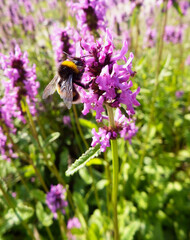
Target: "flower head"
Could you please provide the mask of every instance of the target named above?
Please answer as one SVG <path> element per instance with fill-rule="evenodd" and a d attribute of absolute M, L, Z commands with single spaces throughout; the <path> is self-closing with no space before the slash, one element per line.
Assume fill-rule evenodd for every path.
<path fill-rule="evenodd" d="M 102 121 L 102 115 L 104 111 L 104 105 L 107 104 L 112 107 L 116 108 L 121 106 L 121 104 L 125 104 L 127 108 L 127 113 L 130 115 L 135 113 L 133 106 L 137 106 L 140 104 L 136 99 L 136 95 L 139 93 L 140 89 L 139 87 L 134 93 L 130 89 L 133 85 L 130 79 L 136 73 L 132 71 L 132 67 L 133 53 L 130 53 L 128 60 L 125 56 L 128 49 L 127 42 L 125 41 L 122 48 L 120 52 L 114 55 L 114 48 L 113 39 L 111 34 L 107 29 L 105 40 L 101 39 L 94 43 L 89 44 L 85 42 L 80 43 L 82 46 L 90 56 L 90 57 L 85 58 L 86 66 L 85 71 L 83 75 L 83 82 L 90 82 L 90 87 L 87 92 L 85 90 L 81 89 L 82 102 L 84 103 L 84 107 L 83 114 L 85 115 L 92 109 L 96 111 L 96 121 Z M 124 61 L 124 65 L 120 65 L 116 62 L 119 60 Z"/>
<path fill-rule="evenodd" d="M 74 217 L 70 219 L 69 218 L 67 225 L 68 232 L 67 233 L 68 240 L 74 240 L 76 239 L 74 235 L 72 234 L 70 230 L 74 228 L 78 228 L 79 229 L 81 228 L 81 224 L 78 219 L 79 218 Z"/>
<path fill-rule="evenodd" d="M 65 213 L 65 208 L 68 204 L 68 202 L 64 199 L 66 198 L 65 196 L 66 188 L 65 190 L 61 184 L 57 184 L 59 185 L 51 185 L 51 187 L 50 192 L 47 193 L 46 198 L 46 203 L 53 214 L 55 219 L 56 217 L 57 219 L 57 211 L 60 210 L 64 215 Z"/>
<path fill-rule="evenodd" d="M 37 100 L 36 98 L 37 92 L 38 87 L 39 89 L 39 82 L 36 81 L 36 75 L 35 64 L 31 67 L 28 66 L 29 62 L 27 52 L 22 53 L 18 45 L 17 44 L 14 51 L 10 52 L 9 56 L 4 55 L 0 53 L 0 65 L 4 72 L 4 74 L 9 80 L 3 80 L 4 88 L 5 89 L 3 101 L 11 103 L 11 108 L 14 108 L 15 112 L 18 116 L 14 116 L 25 122 L 21 106 L 21 101 L 23 97 L 26 97 L 27 104 L 29 105 L 30 111 L 34 115 L 36 112 L 35 104 Z"/>
<path fill-rule="evenodd" d="M 106 9 L 106 5 L 104 0 L 82 0 L 78 2 L 74 2 L 70 1 L 68 4 L 68 5 L 72 10 L 73 14 L 74 12 L 76 17 L 78 29 L 80 29 L 81 33 L 84 35 L 89 31 L 96 31 L 99 29 L 105 30 L 106 26 L 106 23 L 104 17 L 105 17 Z"/>
<path fill-rule="evenodd" d="M 63 29 L 59 27 L 56 25 L 54 25 L 53 29 L 53 33 L 51 34 L 51 38 L 52 44 L 56 59 L 57 64 L 58 63 L 63 59 L 64 55 L 63 51 L 70 55 L 75 55 L 76 49 L 75 45 L 80 39 L 79 35 L 76 30 L 75 30 L 68 25 L 67 26 L 67 27 Z"/>
<path fill-rule="evenodd" d="M 94 128 L 92 131 L 93 136 L 91 146 L 93 147 L 97 145 L 98 144 L 100 144 L 100 150 L 103 152 L 105 152 L 107 147 L 110 147 L 110 139 L 115 139 L 119 137 L 124 138 L 124 140 L 128 140 L 131 144 L 131 140 L 134 135 L 136 135 L 138 128 L 137 129 L 133 120 L 129 119 L 122 114 L 119 108 L 117 108 L 115 112 L 115 116 L 114 118 L 115 122 L 115 126 L 114 128 L 105 126 L 101 128 L 99 128 L 99 132 L 96 132 Z"/>
<path fill-rule="evenodd" d="M 164 41 L 168 42 L 166 43 L 172 42 L 174 44 L 180 43 L 184 40 L 183 39 L 184 26 L 166 26 L 165 29 L 164 37 Z"/>

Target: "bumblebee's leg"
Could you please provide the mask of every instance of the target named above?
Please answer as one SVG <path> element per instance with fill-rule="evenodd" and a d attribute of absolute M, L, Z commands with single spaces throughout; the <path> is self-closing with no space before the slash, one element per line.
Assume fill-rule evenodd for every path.
<path fill-rule="evenodd" d="M 82 83 L 78 81 L 73 81 L 76 85 L 80 86 L 85 89 L 88 89 L 89 88 L 91 83 L 92 83 L 92 79 L 89 83 L 85 84 Z"/>

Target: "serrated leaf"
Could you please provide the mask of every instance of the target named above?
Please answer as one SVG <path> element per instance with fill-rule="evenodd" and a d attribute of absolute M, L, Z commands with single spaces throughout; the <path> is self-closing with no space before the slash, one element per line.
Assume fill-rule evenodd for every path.
<path fill-rule="evenodd" d="M 82 156 L 73 163 L 66 172 L 66 176 L 72 175 L 80 169 L 85 166 L 87 162 L 89 162 L 92 158 L 97 157 L 100 153 L 100 146 L 99 144 L 94 147 L 89 148 L 83 155 L 82 153 Z"/>
<path fill-rule="evenodd" d="M 133 240 L 134 238 L 134 236 L 136 232 L 139 228 L 140 226 L 140 222 L 136 221 L 135 221 L 131 223 L 130 222 L 129 226 L 126 227 L 124 231 L 124 233 L 122 237 L 122 240 L 127 240 L 125 239 L 129 240 Z"/>

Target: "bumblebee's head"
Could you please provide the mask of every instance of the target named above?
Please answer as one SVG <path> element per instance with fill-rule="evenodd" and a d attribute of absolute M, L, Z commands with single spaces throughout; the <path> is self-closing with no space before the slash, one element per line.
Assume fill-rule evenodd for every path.
<path fill-rule="evenodd" d="M 85 62 L 82 58 L 74 57 L 72 60 L 76 65 L 80 67 L 84 67 L 85 63 Z"/>

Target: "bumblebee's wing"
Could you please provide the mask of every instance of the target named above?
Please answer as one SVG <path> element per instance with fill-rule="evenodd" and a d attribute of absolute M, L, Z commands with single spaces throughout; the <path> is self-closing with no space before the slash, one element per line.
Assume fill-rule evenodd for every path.
<path fill-rule="evenodd" d="M 60 85 L 59 93 L 61 98 L 63 99 L 64 103 L 68 109 L 70 109 L 72 105 L 73 97 L 73 84 L 72 82 L 73 76 L 74 75 L 70 74 L 68 79 L 62 81 Z"/>
<path fill-rule="evenodd" d="M 54 93 L 56 89 L 56 85 L 59 80 L 60 77 L 59 77 L 57 73 L 55 76 L 51 81 L 46 87 L 43 93 L 42 98 L 45 99 L 50 95 Z"/>

